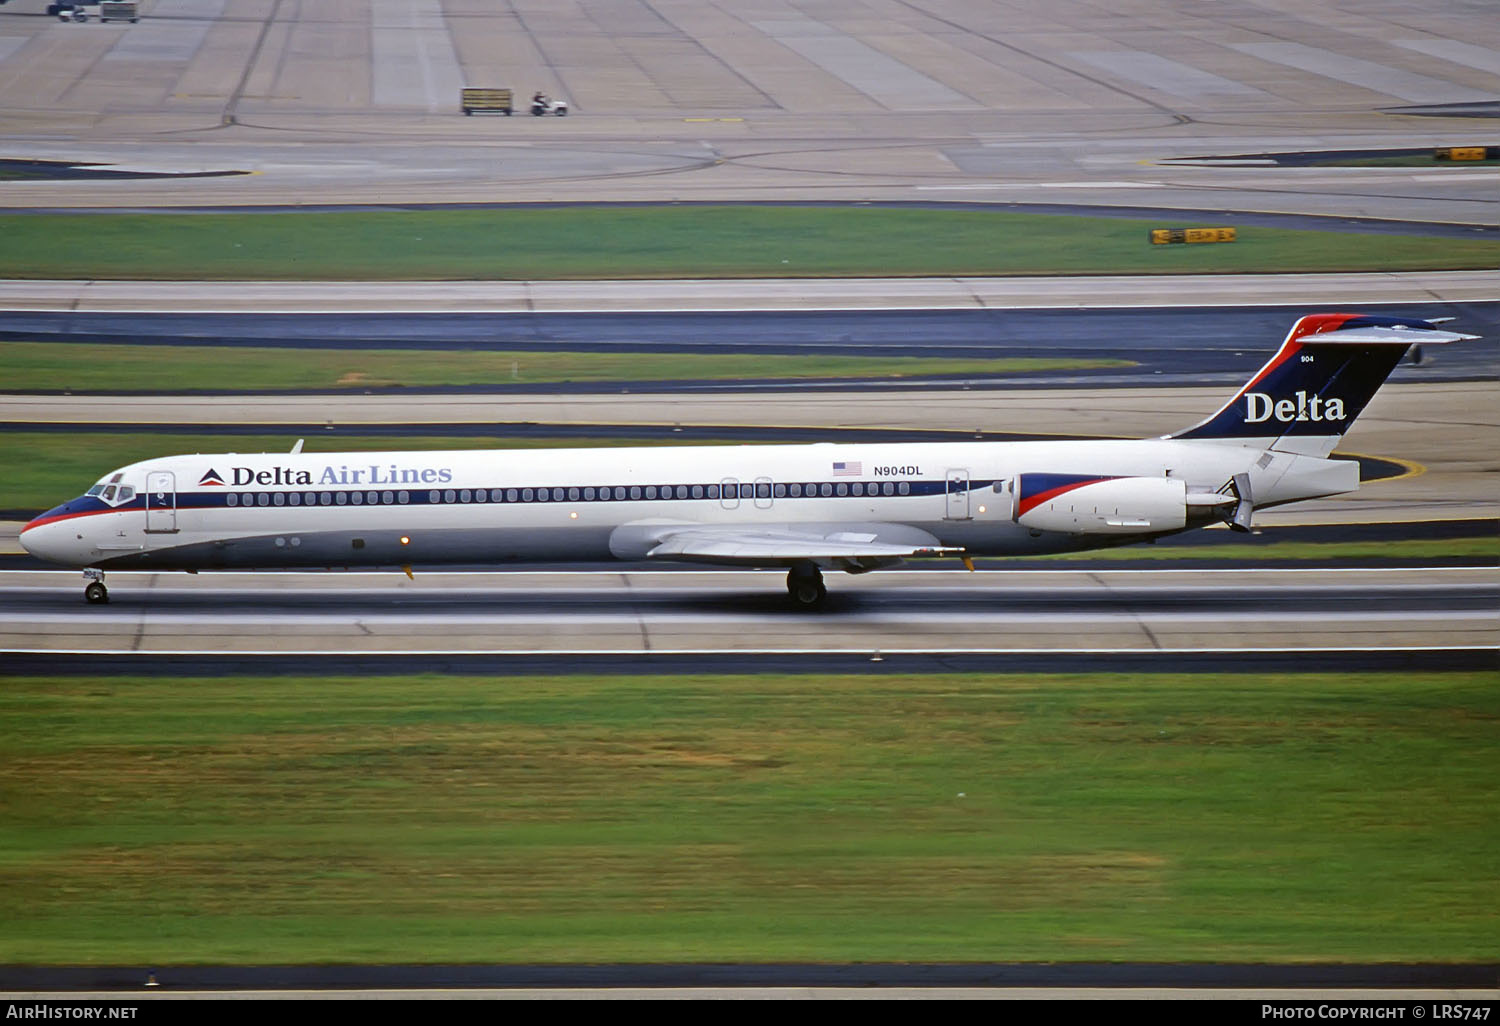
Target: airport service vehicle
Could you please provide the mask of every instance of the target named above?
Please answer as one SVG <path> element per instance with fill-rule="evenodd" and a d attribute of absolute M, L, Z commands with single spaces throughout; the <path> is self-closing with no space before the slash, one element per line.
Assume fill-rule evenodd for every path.
<path fill-rule="evenodd" d="M 139 22 L 138 4 L 127 0 L 102 0 L 99 4 L 99 16 L 101 22 L 118 21 L 127 21 L 133 24 Z"/>
<path fill-rule="evenodd" d="M 1358 463 L 1328 456 L 1412 344 L 1430 345 L 1477 337 L 1441 330 L 1434 322 L 1357 314 L 1316 314 L 1299 319 L 1274 357 L 1214 415 L 1174 435 L 1140 440 L 766 445 L 590 449 L 306 453 L 300 441 L 290 453 L 181 455 L 146 460 L 109 472 L 84 494 L 36 517 L 20 532 L 21 545 L 41 559 L 84 568 L 88 602 L 107 602 L 104 571 L 393 567 L 582 560 L 659 560 L 787 569 L 787 589 L 795 605 L 814 608 L 826 598 L 823 570 L 863 573 L 915 558 L 997 556 L 1038 555 L 1142 542 L 1219 522 L 1246 532 L 1256 509 L 1357 490 Z"/>
<path fill-rule="evenodd" d="M 564 116 L 568 115 L 568 105 L 565 100 L 557 99 L 550 99 L 541 94 L 537 94 L 533 99 L 530 110 L 532 115 L 538 117 L 547 115 Z"/>

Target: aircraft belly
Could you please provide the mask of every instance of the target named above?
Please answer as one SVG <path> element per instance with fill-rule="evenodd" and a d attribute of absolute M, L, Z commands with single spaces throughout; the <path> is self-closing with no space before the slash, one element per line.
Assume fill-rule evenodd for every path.
<path fill-rule="evenodd" d="M 349 529 L 187 541 L 145 551 L 125 553 L 100 561 L 97 566 L 115 569 L 208 569 L 426 565 L 520 561 L 609 560 L 608 527 L 464 527 L 460 528 L 429 528 L 404 534 L 390 530 Z"/>

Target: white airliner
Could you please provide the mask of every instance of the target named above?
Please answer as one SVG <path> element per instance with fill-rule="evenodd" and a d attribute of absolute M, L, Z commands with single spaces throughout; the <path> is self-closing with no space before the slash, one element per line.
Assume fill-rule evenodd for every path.
<path fill-rule="evenodd" d="M 775 445 L 547 450 L 422 451 L 330 454 L 292 453 L 184 455 L 147 460 L 112 471 L 81 496 L 38 516 L 21 531 L 21 544 L 36 557 L 84 569 L 88 602 L 107 602 L 103 571 L 391 566 L 620 559 L 653 559 L 788 569 L 787 588 L 796 605 L 817 606 L 826 596 L 821 570 L 865 572 L 913 558 L 1033 555 L 1129 544 L 1219 522 L 1248 531 L 1253 510 L 1358 489 L 1358 463 L 1326 457 L 1409 347 L 1477 337 L 1437 329 L 1433 322 L 1356 314 L 1319 314 L 1300 318 L 1275 356 L 1218 413 L 1175 435 L 1143 440 Z"/>

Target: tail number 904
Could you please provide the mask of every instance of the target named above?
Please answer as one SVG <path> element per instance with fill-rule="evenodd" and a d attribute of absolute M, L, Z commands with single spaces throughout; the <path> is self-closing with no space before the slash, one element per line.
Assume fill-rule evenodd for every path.
<path fill-rule="evenodd" d="M 903 477 L 917 477 L 921 475 L 920 467 L 908 465 L 909 466 L 873 466 L 873 471 L 876 476 Z"/>

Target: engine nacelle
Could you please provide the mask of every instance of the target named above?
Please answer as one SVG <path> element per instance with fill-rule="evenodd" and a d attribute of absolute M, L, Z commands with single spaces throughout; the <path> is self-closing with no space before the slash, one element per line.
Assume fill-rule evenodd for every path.
<path fill-rule="evenodd" d="M 1189 503 L 1186 482 L 1168 477 L 1102 477 L 1097 475 L 1030 473 L 1018 476 L 1016 486 L 1016 521 L 1027 528 L 1070 533 L 1103 534 L 1150 533 L 1177 530 L 1186 527 Z"/>

